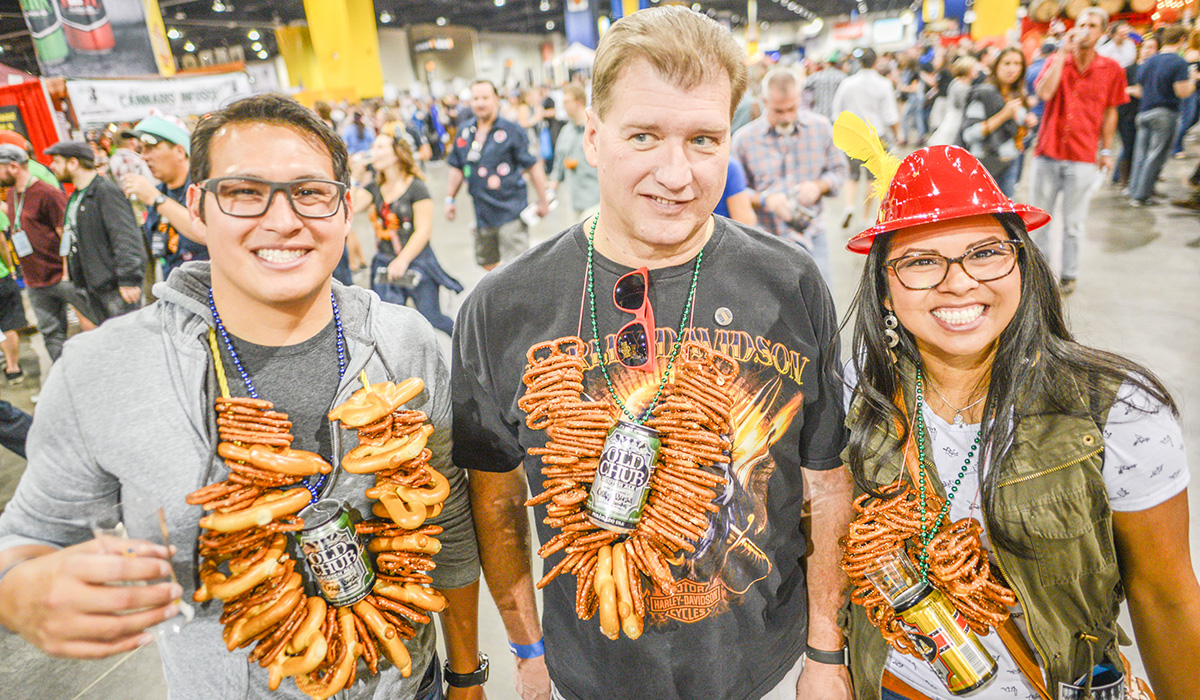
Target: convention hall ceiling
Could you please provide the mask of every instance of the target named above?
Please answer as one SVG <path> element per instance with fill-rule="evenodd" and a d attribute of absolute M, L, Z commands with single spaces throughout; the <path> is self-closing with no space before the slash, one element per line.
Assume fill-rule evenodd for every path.
<path fill-rule="evenodd" d="M 163 19 L 172 36 L 172 48 L 177 56 L 187 51 L 189 45 L 195 50 L 242 44 L 247 58 L 253 58 L 260 50 L 272 57 L 276 50 L 272 28 L 304 20 L 303 0 L 160 0 Z M 437 24 L 466 25 L 485 31 L 542 34 L 562 31 L 564 0 L 374 0 L 379 27 L 401 27 L 414 24 Z M 856 11 L 901 10 L 911 5 L 914 0 L 758 0 L 759 21 L 776 22 L 843 15 Z M 19 0 L 0 0 L 0 62 L 37 74 L 30 37 L 20 11 Z M 745 0 L 696 0 L 699 9 L 727 20 L 735 26 L 745 25 L 747 8 Z M 610 0 L 594 0 L 602 14 L 608 12 Z M 262 45 L 261 50 L 253 47 L 255 40 Z"/>

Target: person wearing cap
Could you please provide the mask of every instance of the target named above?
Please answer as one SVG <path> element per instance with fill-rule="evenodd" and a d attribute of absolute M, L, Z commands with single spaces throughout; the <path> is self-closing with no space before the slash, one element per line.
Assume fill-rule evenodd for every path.
<path fill-rule="evenodd" d="M 971 517 L 982 523 L 985 543 L 979 556 L 1013 592 L 1022 626 L 1003 624 L 1011 643 L 993 630 L 979 639 L 999 668 L 991 681 L 970 695 L 977 700 L 1030 700 L 1058 696 L 1061 685 L 1098 690 L 1104 678 L 1098 667 L 1122 668 L 1117 614 L 1126 595 L 1143 661 L 1160 700 L 1200 698 L 1200 675 L 1179 660 L 1200 658 L 1200 588 L 1193 573 L 1188 538 L 1188 471 L 1175 402 L 1150 370 L 1116 354 L 1078 344 L 1067 329 L 1055 276 L 1027 233 L 1049 222 L 1046 211 L 1008 200 L 976 158 L 957 146 L 937 146 L 916 151 L 901 162 L 883 200 L 877 224 L 852 238 L 847 249 L 867 255 L 852 313 L 855 339 L 846 368 L 849 441 L 843 456 L 855 476 L 858 495 L 893 496 L 907 488 L 924 522 L 920 534 L 900 534 L 916 552 L 920 537 Z M 860 604 L 851 604 L 846 627 L 857 700 L 953 698 L 928 662 L 892 650 Z M 949 502 L 945 517 L 919 504 Z M 1084 697 L 1082 689 L 1062 697 Z M 875 542 L 889 535 L 876 530 Z"/>
<path fill-rule="evenodd" d="M 1128 101 L 1124 71 L 1115 60 L 1096 54 L 1095 46 L 1108 22 L 1107 12 L 1098 7 L 1088 7 L 1081 11 L 1074 26 L 1066 35 L 1058 52 L 1047 60 L 1036 83 L 1036 94 L 1045 104 L 1032 164 L 1029 188 L 1030 202 L 1050 212 L 1061 196 L 1062 225 L 1061 238 L 1052 241 L 1050 228 L 1042 229 L 1035 237 L 1038 247 L 1053 264 L 1059 262 L 1060 289 L 1065 295 L 1074 292 L 1079 270 L 1079 245 L 1088 213 L 1092 186 L 1097 176 L 1097 168 L 1111 173 L 1113 165 L 1113 149 L 1118 117 L 1117 107 Z"/>
<path fill-rule="evenodd" d="M 30 142 L 17 132 L 10 130 L 0 130 L 0 143 L 13 145 L 25 151 L 29 159 L 28 168 L 31 175 L 54 187 L 59 188 L 60 184 L 49 168 L 36 160 Z"/>
<path fill-rule="evenodd" d="M 93 147 L 83 141 L 62 141 L 48 148 L 45 153 L 52 156 L 51 169 L 62 182 L 72 184 L 75 188 L 67 203 L 63 235 L 67 274 L 85 303 L 78 310 L 95 326 L 108 319 L 138 308 L 147 260 L 143 238 L 130 203 L 116 184 L 96 173 Z"/>
<path fill-rule="evenodd" d="M 146 177 L 136 174 L 127 174 L 120 183 L 126 196 L 136 199 L 147 208 L 147 217 L 144 226 L 152 257 L 163 260 L 161 272 L 164 280 L 175 269 L 187 261 L 208 259 L 207 249 L 197 238 L 186 205 L 186 193 L 191 182 L 188 175 L 190 159 L 190 136 L 187 130 L 177 122 L 160 116 L 151 116 L 137 123 L 132 130 L 143 144 L 142 155 L 153 176 L 160 181 L 157 186 Z"/>
<path fill-rule="evenodd" d="M 64 191 L 30 175 L 28 154 L 20 147 L 5 143 L 0 145 L 0 186 L 8 188 L 7 213 L 11 224 L 9 235 L 13 250 L 17 256 L 31 305 L 48 354 L 52 362 L 60 356 L 67 334 L 67 306 L 80 304 L 78 296 L 69 282 L 63 279 L 62 230 L 67 199 Z"/>

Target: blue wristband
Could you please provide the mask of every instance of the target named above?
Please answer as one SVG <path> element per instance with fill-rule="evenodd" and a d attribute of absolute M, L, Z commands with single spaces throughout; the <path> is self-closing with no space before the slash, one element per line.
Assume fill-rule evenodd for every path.
<path fill-rule="evenodd" d="M 530 659 L 542 656 L 545 654 L 544 638 L 532 644 L 526 645 L 520 645 L 509 642 L 509 648 L 512 654 L 521 659 Z"/>

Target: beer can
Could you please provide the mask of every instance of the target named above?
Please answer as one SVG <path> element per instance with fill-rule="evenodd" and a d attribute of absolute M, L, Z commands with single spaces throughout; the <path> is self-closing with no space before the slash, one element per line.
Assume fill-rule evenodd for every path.
<path fill-rule="evenodd" d="M 588 515 L 591 522 L 603 529 L 624 533 L 633 531 L 641 520 L 650 488 L 650 480 L 661 444 L 656 430 L 628 421 L 619 421 L 610 431 L 605 441 L 595 477 L 590 489 L 587 504 Z"/>
<path fill-rule="evenodd" d="M 305 524 L 296 536 L 299 545 L 326 601 L 336 607 L 349 606 L 371 593 L 376 577 L 372 563 L 358 536 L 348 511 L 337 500 L 325 499 L 310 505 L 299 513 Z"/>
<path fill-rule="evenodd" d="M 914 590 L 912 594 L 894 608 L 899 617 L 901 626 L 952 694 L 961 695 L 975 691 L 989 682 L 996 673 L 997 666 L 995 660 L 986 650 L 960 613 L 943 593 L 926 584 Z"/>

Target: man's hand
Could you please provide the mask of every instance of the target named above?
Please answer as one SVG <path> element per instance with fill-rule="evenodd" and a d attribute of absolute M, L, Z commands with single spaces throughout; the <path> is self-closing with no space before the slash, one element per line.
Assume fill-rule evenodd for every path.
<path fill-rule="evenodd" d="M 49 655 L 73 658 L 102 658 L 134 649 L 151 641 L 153 637 L 148 628 L 176 615 L 182 590 L 177 583 L 165 582 L 142 585 L 116 585 L 121 583 L 160 581 L 168 577 L 171 571 L 167 548 L 144 541 L 104 538 L 83 543 L 24 561 L 10 569 L 0 586 L 0 611 L 4 624 Z"/>
<path fill-rule="evenodd" d="M 852 700 L 854 696 L 851 682 L 847 667 L 839 664 L 824 664 L 806 658 L 804 667 L 797 681 L 797 700 Z"/>
<path fill-rule="evenodd" d="M 134 174 L 129 174 L 123 178 L 121 184 L 124 194 L 128 197 L 135 197 L 145 205 L 149 206 L 160 193 L 151 181 L 142 175 Z"/>
<path fill-rule="evenodd" d="M 524 700 L 551 700 L 550 681 L 544 655 L 528 659 L 516 659 L 515 687 L 519 696 Z"/>
<path fill-rule="evenodd" d="M 452 201 L 447 201 L 444 212 L 446 220 L 452 221 L 455 219 L 456 213 L 456 204 Z"/>
<path fill-rule="evenodd" d="M 131 287 L 121 286 L 117 288 L 123 300 L 128 304 L 134 304 L 141 298 L 141 288 L 135 286 Z"/>
<path fill-rule="evenodd" d="M 548 199 L 542 198 L 537 202 L 537 206 L 535 212 L 539 218 L 543 218 L 549 214 L 550 211 Z"/>
<path fill-rule="evenodd" d="M 780 218 L 786 220 L 790 220 L 792 216 L 792 212 L 788 200 L 787 195 L 781 192 L 775 192 L 767 195 L 762 203 L 762 208 Z"/>
<path fill-rule="evenodd" d="M 816 204 L 820 200 L 822 193 L 820 185 L 814 181 L 805 181 L 796 186 L 796 190 L 799 203 L 806 207 L 810 207 Z"/>
<path fill-rule="evenodd" d="M 1112 172 L 1114 161 L 1113 155 L 1110 153 L 1106 155 L 1102 154 L 1098 155 L 1098 166 L 1100 170 L 1108 173 Z"/>

